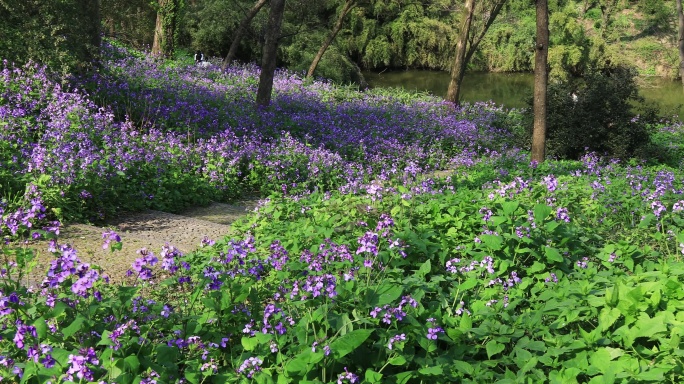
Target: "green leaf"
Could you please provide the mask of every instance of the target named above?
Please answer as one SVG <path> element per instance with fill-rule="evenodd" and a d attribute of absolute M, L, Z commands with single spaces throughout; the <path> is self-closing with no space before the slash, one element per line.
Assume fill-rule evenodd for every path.
<path fill-rule="evenodd" d="M 186 370 L 184 375 L 188 382 L 189 382 L 193 384 L 199 384 L 202 377 L 201 376 L 198 372 L 190 370 Z"/>
<path fill-rule="evenodd" d="M 370 383 L 377 383 L 381 382 L 383 375 L 370 369 L 367 369 L 365 373 L 365 380 Z"/>
<path fill-rule="evenodd" d="M 537 225 L 541 225 L 544 221 L 549 215 L 552 211 L 552 208 L 544 204 L 536 204 L 533 210 L 535 222 Z"/>
<path fill-rule="evenodd" d="M 555 262 L 562 262 L 563 258 L 559 251 L 556 249 L 551 247 L 545 246 L 544 248 L 546 257 L 548 261 Z"/>
<path fill-rule="evenodd" d="M 670 370 L 662 368 L 654 367 L 647 371 L 639 373 L 634 377 L 638 382 L 642 381 L 661 382 L 665 382 L 664 375 Z"/>
<path fill-rule="evenodd" d="M 42 317 L 37 318 L 32 324 L 36 329 L 37 334 L 39 339 L 43 339 L 46 338 L 47 334 L 47 326 L 44 318 Z"/>
<path fill-rule="evenodd" d="M 394 301 L 402 295 L 403 291 L 403 287 L 400 285 L 389 283 L 385 283 L 378 287 L 378 288 L 367 291 L 365 299 L 369 306 L 382 306 L 390 303 Z"/>
<path fill-rule="evenodd" d="M 248 351 L 250 351 L 256 348 L 259 344 L 259 340 L 255 337 L 253 337 L 245 336 L 241 338 L 241 343 L 244 349 Z"/>
<path fill-rule="evenodd" d="M 431 270 L 431 261 L 428 259 L 421 265 L 419 269 L 416 273 L 416 277 L 421 278 L 422 278 L 428 274 Z"/>
<path fill-rule="evenodd" d="M 130 355 L 125 358 L 124 359 L 124 364 L 127 369 L 132 373 L 137 374 L 140 366 L 140 363 L 137 356 L 133 355 Z"/>
<path fill-rule="evenodd" d="M 638 227 L 641 229 L 646 229 L 650 227 L 653 220 L 656 220 L 656 216 L 652 213 L 648 213 L 644 218 L 639 224 Z"/>
<path fill-rule="evenodd" d="M 451 363 L 452 366 L 458 370 L 458 371 L 468 375 L 472 375 L 474 371 L 474 369 L 472 365 L 471 364 L 464 361 L 456 360 Z"/>
<path fill-rule="evenodd" d="M 286 372 L 297 375 L 304 375 L 309 369 L 310 365 L 315 364 L 322 360 L 325 357 L 323 352 L 313 352 L 309 347 L 286 364 L 285 368 Z"/>
<path fill-rule="evenodd" d="M 414 376 L 414 372 L 412 371 L 407 371 L 399 373 L 393 376 L 395 378 L 394 382 L 397 384 L 407 384 L 412 377 Z"/>
<path fill-rule="evenodd" d="M 304 374 L 307 370 L 308 364 L 307 360 L 303 359 L 301 354 L 300 354 L 285 365 L 285 369 L 287 373 L 296 375 L 300 375 Z"/>
<path fill-rule="evenodd" d="M 518 209 L 519 205 L 520 204 L 516 201 L 507 201 L 509 202 L 504 202 L 502 205 L 503 210 L 505 214 L 510 216 L 511 215 Z"/>
<path fill-rule="evenodd" d="M 458 285 L 458 289 L 462 292 L 467 291 L 473 288 L 478 284 L 479 280 L 476 278 L 469 278 L 462 283 Z"/>
<path fill-rule="evenodd" d="M 62 329 L 62 332 L 65 338 L 67 338 L 73 335 L 81 329 L 86 319 L 82 316 L 81 315 L 77 315 L 76 319 L 68 326 Z"/>
<path fill-rule="evenodd" d="M 405 365 L 407 361 L 404 356 L 398 355 L 388 360 L 388 363 L 392 365 L 399 366 Z"/>
<path fill-rule="evenodd" d="M 419 369 L 418 372 L 421 374 L 431 376 L 441 376 L 443 373 L 443 368 L 440 366 L 430 366 L 432 367 L 427 367 Z"/>
<path fill-rule="evenodd" d="M 505 345 L 499 343 L 495 340 L 491 340 L 487 343 L 486 348 L 487 354 L 489 359 L 490 359 L 495 355 L 501 352 L 505 349 Z"/>
<path fill-rule="evenodd" d="M 179 352 L 177 348 L 164 345 L 159 345 L 156 349 L 156 361 L 163 366 L 167 368 L 171 368 L 175 366 L 177 361 Z"/>
<path fill-rule="evenodd" d="M 373 333 L 374 329 L 357 329 L 346 334 L 337 339 L 330 344 L 330 347 L 335 356 L 339 358 L 344 356 L 356 349 L 358 347 Z"/>
<path fill-rule="evenodd" d="M 598 372 L 605 373 L 611 359 L 611 353 L 607 349 L 603 348 L 599 348 L 589 356 L 589 361 L 590 365 L 594 367 Z"/>
<path fill-rule="evenodd" d="M 527 275 L 542 271 L 546 269 L 546 265 L 537 261 L 535 261 L 527 270 Z"/>
<path fill-rule="evenodd" d="M 486 234 L 484 234 L 479 236 L 479 237 L 485 245 L 489 248 L 494 251 L 496 251 L 500 250 L 503 246 L 503 240 L 501 236 L 492 235 Z"/>
<path fill-rule="evenodd" d="M 610 307 L 616 307 L 619 301 L 620 294 L 619 289 L 619 284 L 616 283 L 613 287 L 612 289 L 608 288 L 606 290 L 606 294 L 605 296 L 606 300 L 606 304 Z"/>
<path fill-rule="evenodd" d="M 609 329 L 621 315 L 620 310 L 616 308 L 612 308 L 604 307 L 601 311 L 599 315 L 599 326 L 603 332 Z"/>
<path fill-rule="evenodd" d="M 538 361 L 537 357 L 532 357 L 525 363 L 518 373 L 518 377 L 520 377 L 531 370 L 532 369 L 537 365 Z"/>
<path fill-rule="evenodd" d="M 470 315 L 463 314 L 461 317 L 460 323 L 459 325 L 459 329 L 464 332 L 468 331 L 472 329 L 472 319 Z"/>

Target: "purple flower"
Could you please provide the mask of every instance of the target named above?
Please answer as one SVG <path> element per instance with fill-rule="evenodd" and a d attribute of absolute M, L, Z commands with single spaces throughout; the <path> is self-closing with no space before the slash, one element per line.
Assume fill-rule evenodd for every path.
<path fill-rule="evenodd" d="M 355 374 L 351 372 L 348 371 L 347 367 L 344 367 L 345 372 L 338 375 L 337 384 L 342 384 L 346 382 L 351 383 L 355 383 L 359 382 L 359 377 Z"/>
<path fill-rule="evenodd" d="M 89 364 L 97 366 L 99 362 L 94 349 L 92 347 L 80 350 L 78 355 L 70 354 L 68 361 L 71 365 L 67 371 L 67 380 L 74 381 L 79 381 L 83 379 L 90 381 L 94 381 L 94 375 L 92 370 L 87 365 Z M 74 373 L 79 380 L 74 380 L 73 375 Z"/>
<path fill-rule="evenodd" d="M 250 357 L 243 362 L 237 370 L 237 374 L 244 374 L 248 378 L 253 378 L 254 374 L 261 370 L 261 364 L 263 364 L 263 360 L 257 357 Z"/>
<path fill-rule="evenodd" d="M 564 221 L 569 223 L 570 221 L 569 213 L 567 208 L 560 207 L 562 208 L 558 208 L 556 214 L 556 218 L 559 220 Z"/>
<path fill-rule="evenodd" d="M 102 237 L 104 240 L 102 248 L 106 250 L 110 246 L 110 242 L 114 241 L 116 243 L 121 243 L 121 237 L 114 231 L 107 231 L 102 233 Z"/>
<path fill-rule="evenodd" d="M 356 254 L 360 254 L 364 252 L 367 252 L 376 257 L 378 253 L 377 244 L 378 246 L 378 236 L 376 233 L 368 231 L 363 236 L 358 239 L 358 243 L 362 246 L 357 249 Z"/>
<path fill-rule="evenodd" d="M 142 280 L 148 280 L 152 278 L 152 270 L 147 266 L 154 266 L 158 261 L 157 257 L 153 253 L 144 248 L 141 249 L 136 252 L 143 257 L 141 257 L 136 259 L 132 264 L 132 268 L 127 271 L 127 276 L 132 276 L 134 275 L 138 278 Z"/>
<path fill-rule="evenodd" d="M 396 335 L 391 338 L 390 338 L 389 342 L 387 346 L 388 349 L 392 350 L 393 348 L 394 343 L 395 343 L 407 340 L 406 339 L 406 335 L 402 333 L 403 334 Z"/>
<path fill-rule="evenodd" d="M 204 236 L 201 240 L 200 246 L 202 247 L 206 247 L 215 245 L 215 241 L 211 239 L 207 236 Z"/>
<path fill-rule="evenodd" d="M 550 192 L 552 192 L 556 190 L 558 186 L 558 182 L 554 175 L 551 175 L 553 174 L 545 176 L 542 180 L 542 184 L 546 186 L 547 190 Z"/>

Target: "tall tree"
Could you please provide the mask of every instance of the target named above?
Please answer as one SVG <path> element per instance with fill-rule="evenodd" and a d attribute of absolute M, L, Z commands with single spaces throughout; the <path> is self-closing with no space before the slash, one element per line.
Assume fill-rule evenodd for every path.
<path fill-rule="evenodd" d="M 230 47 L 228 53 L 224 59 L 222 64 L 222 68 L 224 71 L 233 60 L 236 54 L 241 40 L 244 33 L 254 17 L 255 17 L 268 0 L 257 0 L 253 7 L 247 12 L 234 33 L 233 39 Z"/>
<path fill-rule="evenodd" d="M 547 61 L 548 57 L 549 34 L 548 0 L 536 0 L 536 35 L 534 79 L 534 94 L 533 107 L 534 117 L 531 154 L 531 160 L 540 163 L 544 161 L 545 155 L 547 116 L 547 97 L 548 75 Z"/>
<path fill-rule="evenodd" d="M 80 6 L 86 19 L 86 23 L 80 24 L 85 28 L 85 32 L 89 38 L 89 44 L 91 48 L 88 51 L 87 58 L 96 66 L 99 59 L 99 52 L 101 45 L 101 25 L 100 0 L 80 0 L 78 5 Z"/>
<path fill-rule="evenodd" d="M 458 106 L 460 102 L 459 97 L 462 83 L 466 68 L 472 57 L 489 28 L 493 23 L 506 2 L 506 0 L 487 0 L 481 1 L 477 4 L 472 0 L 466 0 L 465 18 L 459 33 L 454 63 L 451 69 L 451 78 L 447 93 L 447 100 Z M 474 19 L 478 14 L 481 18 L 476 28 L 474 28 Z"/>
<path fill-rule="evenodd" d="M 270 0 L 270 9 L 263 50 L 260 78 L 256 99 L 257 105 L 266 106 L 270 104 L 273 85 L 273 81 L 276 65 L 278 42 L 281 28 L 285 5 L 285 0 Z"/>
<path fill-rule="evenodd" d="M 682 0 L 676 0 L 677 7 L 678 23 L 678 47 L 680 62 L 679 68 L 679 72 L 681 79 L 683 87 L 684 85 L 684 12 L 682 4 Z"/>
<path fill-rule="evenodd" d="M 158 0 L 157 5 L 157 14 L 155 26 L 155 30 L 152 48 L 152 54 L 158 56 L 171 57 L 175 49 L 175 37 L 179 24 L 182 2 L 184 0 Z"/>
<path fill-rule="evenodd" d="M 339 14 L 336 22 L 329 34 L 324 41 L 313 60 L 307 72 L 307 77 L 312 77 L 318 65 L 324 54 L 328 48 L 339 32 L 342 28 L 344 20 L 351 10 L 356 6 L 357 2 L 356 0 L 346 0 Z"/>
<path fill-rule="evenodd" d="M 465 60 L 468 37 L 470 30 L 474 12 L 475 4 L 475 0 L 466 0 L 465 11 L 465 16 L 462 27 L 459 32 L 459 37 L 457 43 L 455 59 L 451 71 L 450 81 L 447 93 L 446 100 L 458 105 L 459 105 L 460 86 L 465 70 L 466 65 Z"/>

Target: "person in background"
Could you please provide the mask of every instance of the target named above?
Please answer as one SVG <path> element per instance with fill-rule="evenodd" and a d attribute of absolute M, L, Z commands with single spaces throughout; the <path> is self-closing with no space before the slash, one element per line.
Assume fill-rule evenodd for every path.
<path fill-rule="evenodd" d="M 195 62 L 196 65 L 200 65 L 204 60 L 204 56 L 202 52 L 198 50 L 197 50 L 194 56 Z"/>

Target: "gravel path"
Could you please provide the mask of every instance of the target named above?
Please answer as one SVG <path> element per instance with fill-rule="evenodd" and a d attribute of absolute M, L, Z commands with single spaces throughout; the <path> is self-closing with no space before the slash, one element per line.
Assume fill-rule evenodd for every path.
<path fill-rule="evenodd" d="M 82 261 L 99 265 L 112 281 L 117 282 L 122 281 L 131 264 L 138 256 L 136 251 L 142 248 L 146 248 L 158 254 L 164 244 L 169 243 L 185 253 L 197 249 L 205 236 L 214 240 L 219 239 L 231 233 L 230 224 L 249 213 L 257 205 L 257 200 L 243 200 L 231 204 L 213 203 L 209 206 L 189 209 L 179 214 L 174 214 L 150 210 L 142 212 L 125 214 L 103 227 L 81 224 L 66 225 L 62 230 L 59 239 L 59 243 L 69 243 L 76 249 Z M 40 281 L 53 256 L 47 252 L 47 241 L 32 242 L 28 246 L 37 252 L 38 265 L 29 277 L 29 281 L 34 282 Z M 123 245 L 122 250 L 113 253 L 108 249 L 103 249 L 102 233 L 108 230 L 114 230 L 121 236 Z"/>

